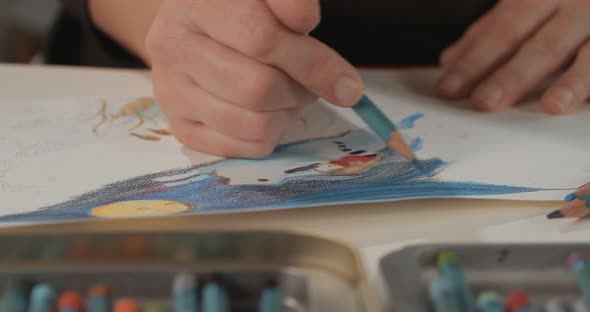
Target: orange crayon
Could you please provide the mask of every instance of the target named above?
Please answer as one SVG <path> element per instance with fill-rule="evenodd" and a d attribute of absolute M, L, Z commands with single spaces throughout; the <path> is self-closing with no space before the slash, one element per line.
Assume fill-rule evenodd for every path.
<path fill-rule="evenodd" d="M 111 294 L 109 288 L 106 284 L 102 284 L 98 283 L 100 284 L 96 284 L 89 288 L 88 292 L 88 296 L 91 297 L 107 297 Z"/>
<path fill-rule="evenodd" d="M 60 312 L 81 312 L 84 308 L 84 304 L 82 296 L 78 292 L 72 291 L 67 291 L 62 293 L 58 301 L 58 307 Z"/>
<path fill-rule="evenodd" d="M 124 298 L 116 301 L 113 312 L 140 312 L 140 309 L 138 304 L 135 300 L 128 298 Z"/>

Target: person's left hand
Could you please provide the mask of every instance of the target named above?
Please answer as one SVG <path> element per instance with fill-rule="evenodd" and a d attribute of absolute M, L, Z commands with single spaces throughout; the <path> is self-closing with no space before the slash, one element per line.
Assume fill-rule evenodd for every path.
<path fill-rule="evenodd" d="M 507 108 L 547 80 L 551 76 L 565 69 L 565 71 L 544 93 L 541 99 L 544 111 L 551 114 L 563 114 L 571 112 L 590 97 L 590 0 L 500 0 L 495 8 L 481 18 L 468 29 L 461 39 L 441 54 L 441 63 L 443 74 L 438 86 L 440 95 L 447 98 L 456 99 L 470 97 L 474 106 L 484 111 L 497 111 Z"/>

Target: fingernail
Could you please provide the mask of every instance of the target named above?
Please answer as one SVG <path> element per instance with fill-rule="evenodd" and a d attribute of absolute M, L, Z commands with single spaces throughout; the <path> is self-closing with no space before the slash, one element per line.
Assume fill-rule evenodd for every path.
<path fill-rule="evenodd" d="M 356 80 L 348 76 L 341 76 L 336 82 L 334 88 L 334 94 L 338 102 L 337 104 L 344 106 L 353 106 L 358 100 L 362 94 L 362 87 L 360 83 Z"/>
<path fill-rule="evenodd" d="M 463 86 L 463 80 L 459 75 L 452 73 L 444 77 L 443 78 L 440 87 L 441 90 L 444 95 L 451 96 L 457 95 L 459 93 Z"/>
<path fill-rule="evenodd" d="M 552 91 L 549 96 L 549 102 L 550 100 L 557 109 L 561 112 L 568 112 L 571 106 L 573 98 L 573 92 L 568 89 L 560 87 Z"/>
<path fill-rule="evenodd" d="M 572 194 L 568 194 L 565 198 L 566 203 L 567 202 L 571 202 L 578 198 L 578 196 L 574 193 L 570 193 Z"/>
<path fill-rule="evenodd" d="M 502 88 L 494 84 L 489 84 L 491 85 L 486 85 L 475 92 L 474 98 L 480 103 L 476 103 L 482 108 L 485 109 L 492 110 L 496 109 L 503 97 L 503 92 Z"/>

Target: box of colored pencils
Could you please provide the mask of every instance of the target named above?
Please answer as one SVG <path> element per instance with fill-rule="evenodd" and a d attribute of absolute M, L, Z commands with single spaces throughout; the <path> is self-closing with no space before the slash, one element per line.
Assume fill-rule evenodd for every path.
<path fill-rule="evenodd" d="M 269 231 L 210 231 L 183 233 L 174 232 L 116 233 L 73 233 L 54 234 L 41 232 L 32 234 L 0 234 L 0 312 L 133 312 L 137 311 L 212 312 L 247 311 L 273 312 L 288 311 L 374 311 L 375 301 L 370 298 L 367 280 L 358 254 L 353 248 L 335 239 L 305 233 Z"/>
<path fill-rule="evenodd" d="M 473 312 L 477 311 L 488 312 L 587 312 L 590 304 L 590 245 L 544 244 L 520 244 L 500 245 L 483 244 L 479 245 L 426 245 L 409 247 L 392 253 L 383 258 L 380 264 L 391 304 L 388 311 L 437 312 Z"/>

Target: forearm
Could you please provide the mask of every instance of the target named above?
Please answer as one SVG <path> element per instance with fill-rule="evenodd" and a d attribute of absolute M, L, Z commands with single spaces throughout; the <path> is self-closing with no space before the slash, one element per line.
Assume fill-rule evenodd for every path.
<path fill-rule="evenodd" d="M 90 16 L 95 26 L 100 30 L 115 40 L 142 59 L 148 64 L 150 63 L 147 54 L 145 46 L 145 39 L 151 25 L 155 17 L 162 0 L 88 0 L 88 7 Z"/>

